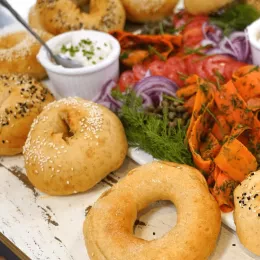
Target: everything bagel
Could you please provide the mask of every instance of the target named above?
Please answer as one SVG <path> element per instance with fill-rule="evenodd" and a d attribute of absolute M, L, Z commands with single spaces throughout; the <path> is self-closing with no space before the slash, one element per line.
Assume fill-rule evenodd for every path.
<path fill-rule="evenodd" d="M 199 171 L 188 166 L 164 162 L 155 162 L 137 168 L 133 170 L 120 182 L 108 191 L 104 193 L 94 205 L 88 214 L 84 224 L 84 231 L 85 241 L 90 259 L 94 260 L 109 259 L 118 260 L 127 259 L 150 260 L 152 259 L 199 260 L 207 259 L 215 247 L 221 224 L 220 211 L 216 202 L 209 192 L 205 180 Z M 133 226 L 138 212 L 148 206 L 149 204 L 159 200 L 169 200 L 173 202 L 177 209 L 178 218 L 176 226 L 161 238 L 157 240 L 148 241 L 138 238 L 133 235 Z"/>
<path fill-rule="evenodd" d="M 78 98 L 66 98 L 49 104 L 37 118 L 33 123 L 24 147 L 25 166 L 28 177 L 32 184 L 40 190 L 50 195 L 67 195 L 85 191 L 91 188 L 111 172 L 119 168 L 124 161 L 127 151 L 127 142 L 123 127 L 116 115 L 106 108 L 89 101 Z"/>
<path fill-rule="evenodd" d="M 14 32 L 5 34 L 0 36 L 0 74 L 27 74 L 37 79 L 41 79 L 46 76 L 46 72 L 44 68 L 38 62 L 36 57 L 39 50 L 41 46 L 34 38 L 32 35 L 25 31 Z M 35 30 L 40 36 L 45 41 L 49 40 L 52 36 L 44 31 Z"/>
<path fill-rule="evenodd" d="M 123 29 L 125 24 L 125 11 L 123 6 L 120 0 L 91 0 L 89 6 L 89 13 L 85 13 L 80 9 L 75 1 L 65 0 L 56 0 L 52 1 L 46 0 L 38 0 L 36 5 L 41 23 L 42 26 L 49 32 L 55 35 L 63 33 L 71 30 L 88 29 L 103 31 L 108 32 L 106 31 L 114 30 Z"/>
<path fill-rule="evenodd" d="M 34 79 L 27 76 L 15 75 L 1 75 L 0 78 L 0 155 L 14 155 L 22 152 L 22 148 L 25 142 L 33 120 L 39 115 L 45 105 L 53 101 L 54 99 L 50 92 L 40 83 Z"/>

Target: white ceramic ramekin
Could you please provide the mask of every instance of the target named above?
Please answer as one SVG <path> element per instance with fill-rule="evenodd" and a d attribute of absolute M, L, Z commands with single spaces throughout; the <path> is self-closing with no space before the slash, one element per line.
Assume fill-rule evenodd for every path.
<path fill-rule="evenodd" d="M 260 18 L 253 23 L 247 27 L 247 32 L 251 48 L 253 63 L 256 65 L 260 65 Z"/>
<path fill-rule="evenodd" d="M 105 60 L 93 66 L 73 69 L 63 67 L 56 65 L 51 61 L 47 52 L 44 47 L 41 48 L 37 56 L 37 58 L 42 65 L 46 70 L 52 84 L 49 87 L 56 98 L 59 98 L 71 96 L 76 96 L 91 100 L 97 96 L 106 82 L 112 79 L 117 80 L 119 76 L 119 66 L 120 44 L 114 37 L 106 33 L 89 30 L 81 30 L 65 33 L 57 36 L 49 40 L 46 44 L 53 50 L 55 50 L 62 45 L 71 41 L 72 37 L 79 37 L 79 39 L 89 38 L 97 40 L 100 39 L 109 42 L 112 46 L 112 51 Z"/>

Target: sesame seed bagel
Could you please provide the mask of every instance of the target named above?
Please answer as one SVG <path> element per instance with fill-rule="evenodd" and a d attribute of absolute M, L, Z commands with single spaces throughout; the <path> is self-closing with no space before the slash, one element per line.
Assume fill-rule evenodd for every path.
<path fill-rule="evenodd" d="M 28 178 L 35 187 L 44 192 L 50 195 L 68 195 L 74 193 L 84 192 L 91 188 L 111 172 L 119 168 L 122 164 L 126 155 L 128 146 L 123 126 L 115 114 L 108 109 L 95 103 L 78 98 L 66 98 L 49 104 L 37 118 L 33 123 L 24 148 L 24 152 L 25 166 Z"/>
<path fill-rule="evenodd" d="M 22 148 L 25 143 L 31 125 L 33 121 L 40 113 L 45 105 L 53 101 L 54 99 L 51 93 L 40 83 L 34 79 L 27 76 L 15 75 L 1 75 L 0 78 L 0 155 L 14 155 L 22 152 Z"/>
<path fill-rule="evenodd" d="M 40 18 L 41 23 L 46 30 L 51 33 L 55 35 L 63 33 L 71 30 L 88 29 L 103 31 L 107 32 L 111 30 L 123 29 L 125 24 L 125 11 L 120 0 L 90 0 L 89 9 L 89 14 L 81 10 L 78 5 L 75 1 L 65 0 L 37 0 L 37 7 Z"/>
<path fill-rule="evenodd" d="M 234 219 L 236 226 L 236 231 L 239 238 L 241 242 L 245 247 L 256 255 L 260 256 L 260 242 L 259 238 L 260 234 L 260 171 L 252 173 L 239 185 L 237 187 L 234 192 L 235 209 L 234 212 Z"/>
<path fill-rule="evenodd" d="M 36 57 L 38 53 L 41 46 L 35 39 L 32 35 L 25 31 L 19 31 L 6 34 L 0 36 L 0 74 L 7 74 L 11 73 L 18 74 L 27 74 L 37 79 L 43 79 L 46 75 L 45 69 L 41 66 Z M 46 41 L 52 37 L 51 35 L 45 32 L 36 30 L 42 39 Z"/>
<path fill-rule="evenodd" d="M 200 260 L 207 259 L 215 247 L 221 224 L 220 210 L 215 200 L 209 192 L 205 179 L 199 171 L 191 167 L 174 163 L 162 162 L 153 162 L 137 168 L 131 171 L 125 178 L 102 195 L 90 210 L 85 220 L 83 229 L 86 245 L 90 259 L 94 260 L 109 259 L 117 260 L 128 259 L 149 260 L 153 259 L 176 260 Z M 159 200 L 169 200 L 173 202 L 177 209 L 177 224 L 169 232 L 159 239 L 148 241 L 138 238 L 133 235 L 133 226 L 139 211 L 147 207 L 149 204 Z"/>
<path fill-rule="evenodd" d="M 121 0 L 124 6 L 126 11 L 127 19 L 133 22 L 139 22 L 143 23 L 144 22 L 155 21 L 163 19 L 163 18 L 172 14 L 175 7 L 178 2 L 178 0 Z"/>

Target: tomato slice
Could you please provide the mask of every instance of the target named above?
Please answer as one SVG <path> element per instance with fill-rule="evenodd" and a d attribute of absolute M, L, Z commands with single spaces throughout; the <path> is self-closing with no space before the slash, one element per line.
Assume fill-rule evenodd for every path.
<path fill-rule="evenodd" d="M 188 71 L 187 70 L 185 62 L 182 58 L 178 57 L 175 56 L 168 59 L 165 65 L 164 70 L 164 76 L 172 80 L 173 81 L 180 87 L 184 85 L 184 81 L 180 78 L 182 74 L 186 75 Z"/>
<path fill-rule="evenodd" d="M 184 32 L 183 35 L 183 39 L 184 45 L 188 47 L 195 46 L 201 42 L 204 38 L 203 31 L 202 33 L 202 29 L 201 25 L 200 27 L 197 26 Z"/>
<path fill-rule="evenodd" d="M 164 74 L 165 62 L 157 60 L 158 61 L 154 61 L 149 65 L 149 69 L 152 75 L 159 76 L 163 76 Z"/>
<path fill-rule="evenodd" d="M 193 16 L 184 10 L 181 11 L 177 13 L 173 16 L 173 23 L 176 29 L 177 28 L 178 28 L 186 24 Z"/>
<path fill-rule="evenodd" d="M 230 80 L 231 79 L 234 72 L 241 67 L 246 66 L 247 64 L 242 62 L 236 61 L 234 59 L 233 63 L 231 62 L 226 64 L 225 67 L 224 72 L 224 76 L 226 80 Z"/>
<path fill-rule="evenodd" d="M 135 79 L 138 81 L 144 78 L 145 75 L 147 71 L 147 69 L 144 65 L 140 64 L 135 65 L 133 67 L 133 71 Z"/>
<path fill-rule="evenodd" d="M 118 83 L 120 88 L 121 92 L 124 92 L 127 88 L 132 87 L 133 87 L 133 86 L 136 82 L 136 80 L 133 72 L 129 70 L 124 72 L 121 75 Z"/>
<path fill-rule="evenodd" d="M 234 59 L 229 56 L 225 55 L 213 55 L 215 56 L 210 56 L 206 59 L 204 60 L 204 64 L 206 75 L 207 73 L 207 78 L 214 81 L 216 78 L 216 73 L 218 73 L 225 77 L 225 75 L 224 74 L 226 65 L 230 63 L 234 63 Z"/>

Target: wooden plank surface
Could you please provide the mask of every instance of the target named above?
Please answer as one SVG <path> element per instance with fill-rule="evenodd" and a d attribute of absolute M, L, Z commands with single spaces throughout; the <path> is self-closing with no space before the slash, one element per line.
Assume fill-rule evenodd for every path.
<path fill-rule="evenodd" d="M 53 260 L 60 259 L 64 260 L 71 259 L 79 260 L 88 258 L 83 239 L 82 226 L 87 211 L 96 200 L 102 192 L 108 189 L 119 180 L 131 169 L 138 165 L 128 158 L 121 169 L 115 173 L 110 174 L 108 177 L 87 193 L 83 194 L 65 197 L 53 197 L 47 196 L 34 189 L 32 185 L 28 182 L 23 165 L 23 159 L 21 155 L 14 157 L 0 157 L 0 174 L 1 178 L 0 187 L 0 231 L 3 235 L 0 240 L 3 240 L 3 236 L 19 247 L 26 255 L 32 259 L 49 259 Z M 153 205 L 152 209 L 147 213 L 139 217 L 135 227 L 135 235 L 149 240 L 158 238 L 168 231 L 176 222 L 176 213 L 174 207 L 168 203 L 158 203 Z M 221 259 L 226 260 L 234 259 L 241 260 L 256 259 L 248 255 L 239 244 L 236 235 L 229 229 L 222 225 L 221 233 L 216 249 L 210 259 L 215 260 Z M 29 8 L 36 0 L 8 0 L 22 16 L 27 17 Z M 6 11 L 0 8 L 0 27 L 12 21 L 12 20 Z"/>
<path fill-rule="evenodd" d="M 22 250 L 27 255 L 32 259 L 88 259 L 87 253 L 84 244 L 82 230 L 82 226 L 86 212 L 96 200 L 102 192 L 108 189 L 124 176 L 130 170 L 138 165 L 131 160 L 126 158 L 124 165 L 116 172 L 111 174 L 89 192 L 78 195 L 63 197 L 51 197 L 41 193 L 33 188 L 28 181 L 23 168 L 23 160 L 21 155 L 14 157 L 4 157 L 0 158 L 0 173 L 1 177 L 0 190 L 0 230 L 5 236 Z M 135 235 L 149 240 L 158 238 L 168 231 L 176 222 L 176 213 L 174 208 L 170 203 L 156 203 L 149 212 L 139 217 L 135 227 Z M 215 260 L 219 259 L 230 260 L 228 259 L 248 260 L 253 258 L 246 254 L 239 244 L 235 234 L 229 229 L 222 225 L 221 232 L 216 250 L 210 259 Z"/>

